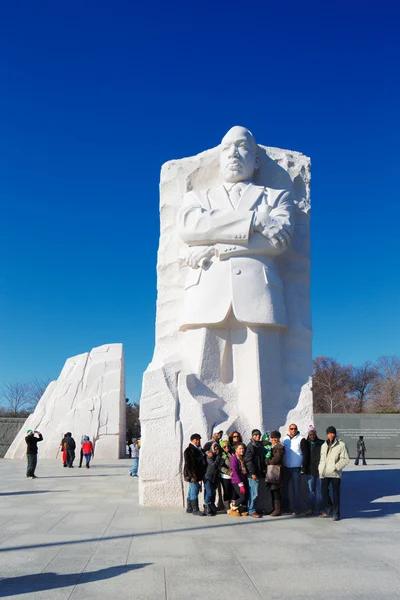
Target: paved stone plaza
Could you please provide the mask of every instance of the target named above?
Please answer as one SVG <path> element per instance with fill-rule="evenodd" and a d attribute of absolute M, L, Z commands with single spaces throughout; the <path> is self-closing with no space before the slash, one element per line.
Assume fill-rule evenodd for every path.
<path fill-rule="evenodd" d="M 62 463 L 39 458 L 36 481 L 25 478 L 25 461 L 0 460 L 0 597 L 36 600 L 136 599 L 141 600 L 203 600 L 207 598 L 236 598 L 241 600 L 331 597 L 349 599 L 392 599 L 400 597 L 400 461 L 371 460 L 368 467 L 349 466 L 345 472 L 342 488 L 342 521 L 338 523 L 316 517 L 286 517 L 255 520 L 248 518 L 235 519 L 226 515 L 200 518 L 189 515 L 178 509 L 153 509 L 139 507 L 137 499 L 138 480 L 128 476 L 130 460 L 93 462 L 92 469 L 63 469 Z"/>

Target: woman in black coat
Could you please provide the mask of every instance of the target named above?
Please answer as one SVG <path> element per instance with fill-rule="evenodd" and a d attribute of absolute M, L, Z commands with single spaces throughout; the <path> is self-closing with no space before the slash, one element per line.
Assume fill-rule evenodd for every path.
<path fill-rule="evenodd" d="M 279 431 L 272 431 L 270 435 L 272 446 L 272 452 L 271 457 L 266 459 L 267 471 L 266 479 L 267 485 L 271 492 L 273 510 L 270 514 L 271 517 L 281 516 L 281 489 L 283 486 L 283 461 L 285 450 L 284 446 L 280 441 L 281 435 Z M 272 470 L 275 476 L 273 482 L 268 471 L 272 471 L 267 467 L 274 464 L 277 468 Z M 270 477 L 272 481 L 267 481 Z"/>

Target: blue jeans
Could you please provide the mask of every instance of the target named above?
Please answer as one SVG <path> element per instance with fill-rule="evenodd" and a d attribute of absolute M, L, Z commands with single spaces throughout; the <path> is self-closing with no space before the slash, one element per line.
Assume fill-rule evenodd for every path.
<path fill-rule="evenodd" d="M 248 480 L 249 486 L 249 491 L 248 510 L 248 514 L 252 514 L 256 513 L 255 504 L 258 496 L 259 480 L 253 480 L 250 475 Z"/>
<path fill-rule="evenodd" d="M 84 455 L 87 466 L 88 465 L 90 464 L 90 461 L 92 457 L 92 454 L 88 453 L 85 453 Z"/>
<path fill-rule="evenodd" d="M 200 484 L 199 482 L 189 482 L 188 495 L 188 500 L 193 501 L 197 501 L 198 499 Z"/>
<path fill-rule="evenodd" d="M 216 490 L 216 487 L 214 483 L 209 480 L 205 480 L 204 483 L 205 488 L 204 501 L 206 504 L 211 503 L 209 502 L 215 503 Z"/>
<path fill-rule="evenodd" d="M 308 509 L 313 510 L 315 505 L 318 511 L 322 509 L 322 480 L 318 477 L 313 476 L 308 474 L 307 479 L 309 493 L 308 494 Z"/>
<path fill-rule="evenodd" d="M 288 468 L 284 466 L 284 501 L 287 508 L 289 508 L 289 503 L 290 493 L 289 495 L 290 484 L 292 481 L 292 511 L 295 512 L 299 511 L 300 505 L 301 488 L 301 484 L 300 477 L 301 479 L 300 467 Z"/>
<path fill-rule="evenodd" d="M 133 458 L 133 463 L 130 473 L 133 476 L 138 476 L 138 472 L 139 458 Z"/>

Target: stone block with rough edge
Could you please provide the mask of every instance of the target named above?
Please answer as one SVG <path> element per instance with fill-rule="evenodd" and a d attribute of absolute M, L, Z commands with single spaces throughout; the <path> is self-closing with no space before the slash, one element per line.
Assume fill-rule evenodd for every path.
<path fill-rule="evenodd" d="M 26 452 L 25 436 L 28 429 L 41 431 L 44 440 L 38 445 L 40 458 L 53 458 L 60 457 L 60 442 L 66 432 L 71 432 L 77 444 L 77 455 L 79 455 L 81 435 L 87 434 L 94 443 L 95 449 L 95 459 L 113 459 L 125 457 L 126 449 L 126 431 L 123 344 L 108 344 L 93 349 L 89 352 L 67 359 L 58 379 L 49 384 L 33 413 L 29 416 L 8 450 L 5 458 L 22 458 Z"/>

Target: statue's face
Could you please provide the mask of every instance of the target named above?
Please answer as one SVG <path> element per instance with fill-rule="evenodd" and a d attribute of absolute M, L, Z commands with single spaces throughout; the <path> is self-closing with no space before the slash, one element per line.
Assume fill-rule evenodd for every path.
<path fill-rule="evenodd" d="M 256 153 L 256 146 L 255 141 L 251 133 L 246 128 L 235 126 L 225 135 L 221 142 L 220 159 L 220 171 L 223 182 L 235 183 L 252 179 L 255 169 L 258 168 L 258 157 Z"/>

